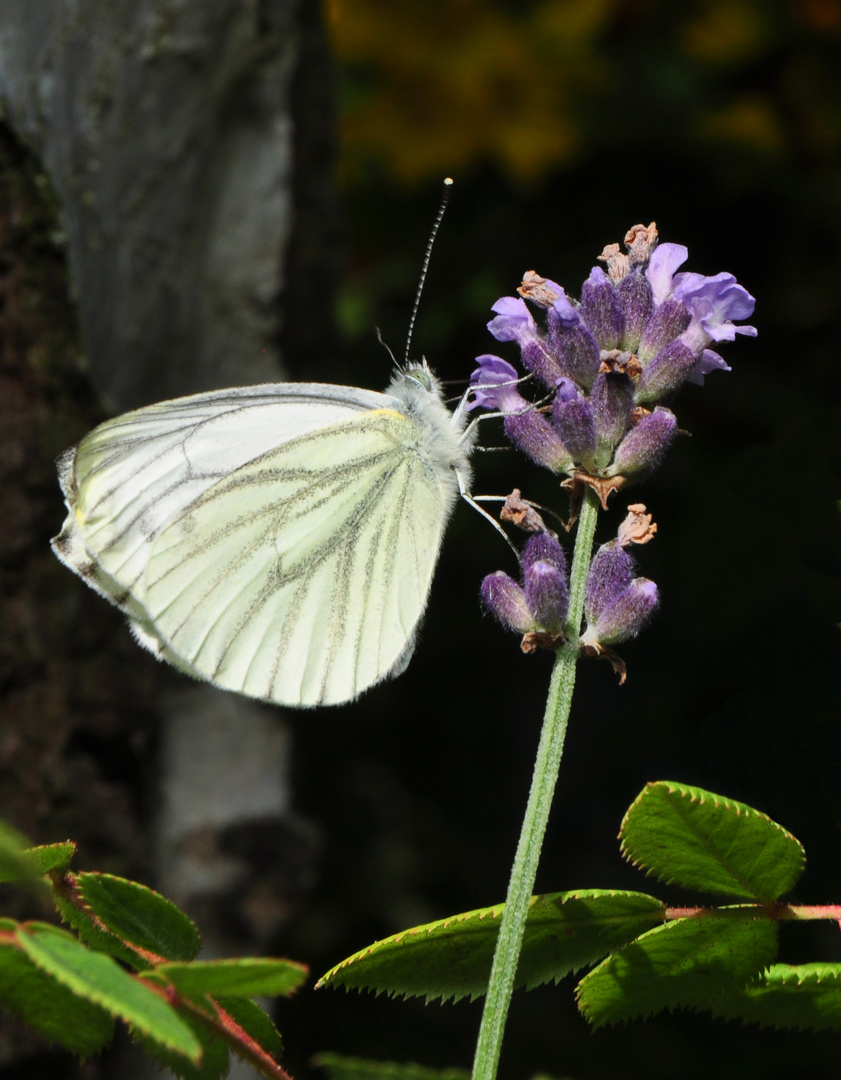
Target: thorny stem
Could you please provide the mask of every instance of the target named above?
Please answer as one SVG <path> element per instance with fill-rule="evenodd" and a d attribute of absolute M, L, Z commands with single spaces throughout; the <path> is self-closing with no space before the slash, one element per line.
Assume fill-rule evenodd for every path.
<path fill-rule="evenodd" d="M 540 855 L 560 765 L 574 686 L 585 591 L 599 505 L 596 494 L 588 488 L 585 493 L 578 524 L 570 580 L 570 606 L 566 626 L 567 644 L 559 651 L 554 665 L 529 797 L 513 866 L 498 936 L 474 1059 L 473 1080 L 495 1080 L 504 1030 Z"/>

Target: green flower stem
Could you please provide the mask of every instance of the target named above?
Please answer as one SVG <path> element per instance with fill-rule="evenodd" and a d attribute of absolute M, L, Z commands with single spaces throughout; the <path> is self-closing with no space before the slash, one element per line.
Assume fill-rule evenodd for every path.
<path fill-rule="evenodd" d="M 498 936 L 474 1059 L 473 1080 L 495 1080 L 504 1030 L 540 855 L 560 765 L 574 686 L 585 591 L 599 504 L 594 492 L 587 487 L 580 514 L 570 578 L 570 607 L 566 627 L 568 642 L 558 653 L 552 672 L 548 698 L 527 807 L 514 861 Z"/>

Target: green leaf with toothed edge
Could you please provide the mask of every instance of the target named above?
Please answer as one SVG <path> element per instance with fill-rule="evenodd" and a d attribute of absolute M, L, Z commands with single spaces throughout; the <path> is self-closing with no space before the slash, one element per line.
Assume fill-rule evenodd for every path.
<path fill-rule="evenodd" d="M 281 1036 L 268 1014 L 255 1002 L 248 998 L 236 997 L 215 997 L 216 1003 L 231 1016 L 234 1021 L 272 1057 L 279 1058 L 283 1050 L 283 1044 Z"/>
<path fill-rule="evenodd" d="M 316 985 L 375 990 L 408 997 L 421 995 L 430 1000 L 481 996 L 486 990 L 503 905 L 496 905 L 410 929 L 374 944 L 346 959 L 321 978 Z M 634 892 L 599 890 L 579 890 L 531 898 L 515 985 L 530 988 L 561 977 L 594 962 L 661 922 L 666 908 L 657 898 Z"/>
<path fill-rule="evenodd" d="M 729 1019 L 739 1019 L 764 1026 L 818 1030 L 841 1030 L 841 963 L 811 963 L 802 965 L 774 964 L 740 993 L 729 996 L 716 1003 L 711 1010 L 714 1015 Z"/>
<path fill-rule="evenodd" d="M 805 856 L 802 846 L 794 836 L 767 816 L 748 806 L 704 790 L 673 782 L 660 781 L 647 784 L 630 808 L 620 828 L 621 850 L 627 859 L 664 883 L 675 884 L 709 893 L 728 895 L 770 903 L 792 888 L 804 870 Z"/>
<path fill-rule="evenodd" d="M 263 958 L 244 958 L 242 959 L 199 961 L 191 963 L 169 963 L 157 965 L 155 972 L 168 980 L 181 995 L 190 996 L 209 994 L 214 997 L 221 995 L 229 997 L 288 996 L 307 978 L 308 970 L 304 965 L 283 959 Z"/>
<path fill-rule="evenodd" d="M 129 945 L 175 961 L 193 960 L 198 954 L 201 944 L 199 933 L 193 921 L 173 903 L 155 891 L 136 882 L 105 873 L 79 873 L 75 879 L 76 886 L 83 901 L 113 934 Z"/>
<path fill-rule="evenodd" d="M 16 942 L 2 941 L 0 945 L 0 1007 L 19 1017 L 28 1025 L 51 1042 L 57 1042 L 70 1052 L 85 1056 L 95 1053 L 104 1047 L 112 1038 L 114 1026 L 114 1018 L 101 1007 L 76 995 L 72 990 L 60 984 L 48 973 L 37 966 Z M 0 923 L 0 931 L 15 933 L 19 926 L 12 920 L 2 919 Z"/>
<path fill-rule="evenodd" d="M 741 989 L 774 960 L 777 948 L 777 923 L 756 916 L 755 908 L 719 908 L 717 914 L 676 920 L 650 931 L 607 959 L 581 980 L 576 993 L 580 1011 L 595 1027 L 678 1008 L 711 1009 L 718 999 Z"/>
<path fill-rule="evenodd" d="M 31 923 L 17 930 L 16 940 L 34 964 L 60 984 L 80 997 L 97 1005 L 163 1045 L 196 1061 L 201 1052 L 200 1043 L 171 1006 L 146 985 L 123 970 L 112 957 L 87 949 L 67 932 L 47 924 Z"/>

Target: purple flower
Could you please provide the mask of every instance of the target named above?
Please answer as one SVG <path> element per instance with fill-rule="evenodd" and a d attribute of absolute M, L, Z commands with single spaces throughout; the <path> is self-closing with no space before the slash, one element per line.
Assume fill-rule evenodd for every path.
<path fill-rule="evenodd" d="M 553 389 L 561 376 L 571 378 L 586 390 L 591 387 L 598 371 L 600 360 L 600 350 L 592 333 L 583 320 L 579 311 L 564 294 L 556 300 L 548 312 L 549 341 L 553 352 L 557 358 L 558 376 L 550 383 L 542 381 Z"/>
<path fill-rule="evenodd" d="M 591 399 L 582 394 L 572 380 L 565 378 L 559 382 L 552 410 L 552 424 L 575 462 L 579 462 L 588 467 L 592 466 L 597 444 L 595 420 Z"/>
<path fill-rule="evenodd" d="M 507 437 L 536 463 L 557 472 L 565 472 L 572 464 L 571 456 L 560 437 L 546 418 L 529 402 L 521 396 L 517 388 L 517 374 L 514 368 L 498 356 L 486 354 L 477 358 L 479 368 L 470 376 L 474 399 L 467 407 L 472 408 L 479 406 L 504 413 L 504 426 Z"/>
<path fill-rule="evenodd" d="M 755 308 L 755 299 L 738 283 L 732 274 L 722 273 L 710 277 L 694 273 L 680 273 L 674 277 L 674 296 L 685 304 L 693 319 L 682 338 L 698 355 L 712 341 L 733 341 L 737 333 L 756 337 L 756 328 L 752 326 L 736 326 L 733 321 L 745 319 L 751 316 Z"/>
<path fill-rule="evenodd" d="M 489 330 L 498 341 L 515 341 L 520 346 L 523 365 L 537 376 L 546 386 L 552 387 L 563 373 L 557 361 L 541 335 L 523 299 L 509 296 L 500 298 L 491 309 L 498 314 L 487 325 Z"/>
<path fill-rule="evenodd" d="M 491 354 L 483 354 L 475 359 L 479 367 L 470 375 L 470 384 L 474 397 L 466 408 L 471 409 L 481 407 L 505 413 L 514 413 L 531 409 L 530 403 L 520 395 L 518 388 L 520 377 L 514 367 L 502 358 Z"/>
<path fill-rule="evenodd" d="M 507 296 L 500 298 L 490 309 L 496 313 L 496 317 L 487 324 L 487 328 L 498 341 L 515 341 L 522 346 L 525 341 L 531 340 L 538 335 L 538 329 L 524 300 L 518 297 Z"/>
<path fill-rule="evenodd" d="M 683 245 L 672 243 L 664 243 L 658 245 L 651 256 L 645 273 L 652 287 L 655 306 L 661 304 L 671 295 L 673 288 L 673 276 L 678 267 L 682 265 L 688 257 L 688 249 Z"/>
<path fill-rule="evenodd" d="M 591 562 L 585 596 L 586 630 L 580 641 L 584 645 L 613 646 L 635 636 L 650 618 L 658 604 L 657 586 L 646 578 L 634 578 L 634 561 L 614 540 L 600 548 Z"/>
<path fill-rule="evenodd" d="M 529 538 L 521 555 L 522 586 L 502 571 L 486 577 L 482 584 L 482 597 L 485 605 L 504 626 L 522 634 L 538 631 L 556 635 L 562 631 L 569 605 L 566 559 L 556 536 L 550 532 L 539 532 Z"/>

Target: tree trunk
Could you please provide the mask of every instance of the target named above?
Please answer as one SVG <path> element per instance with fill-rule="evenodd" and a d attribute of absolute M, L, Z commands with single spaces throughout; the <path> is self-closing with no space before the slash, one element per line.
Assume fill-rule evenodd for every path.
<path fill-rule="evenodd" d="M 330 177 L 333 150 L 328 57 L 317 6 L 308 0 L 109 0 L 8 1 L 0 13 L 0 238 L 0 590 L 4 612 L 0 634 L 3 710 L 0 732 L 0 813 L 39 843 L 72 837 L 80 842 L 79 865 L 156 882 L 197 915 L 212 952 L 253 951 L 266 941 L 310 876 L 315 839 L 290 813 L 286 776 L 289 739 L 276 711 L 188 682 L 136 648 L 119 614 L 57 564 L 47 546 L 63 517 L 53 458 L 108 413 L 203 389 L 278 379 L 283 349 L 294 349 L 296 370 L 332 351 L 332 294 L 338 275 L 338 217 Z M 0 1070 L 25 1059 L 32 1075 L 75 1076 L 77 1069 L 2 1016 Z M 105 1062 L 85 1065 L 84 1077 L 110 1075 Z M 25 902 L 5 899 L 2 914 L 23 915 Z M 270 835 L 275 859 L 266 887 L 266 846 Z"/>

